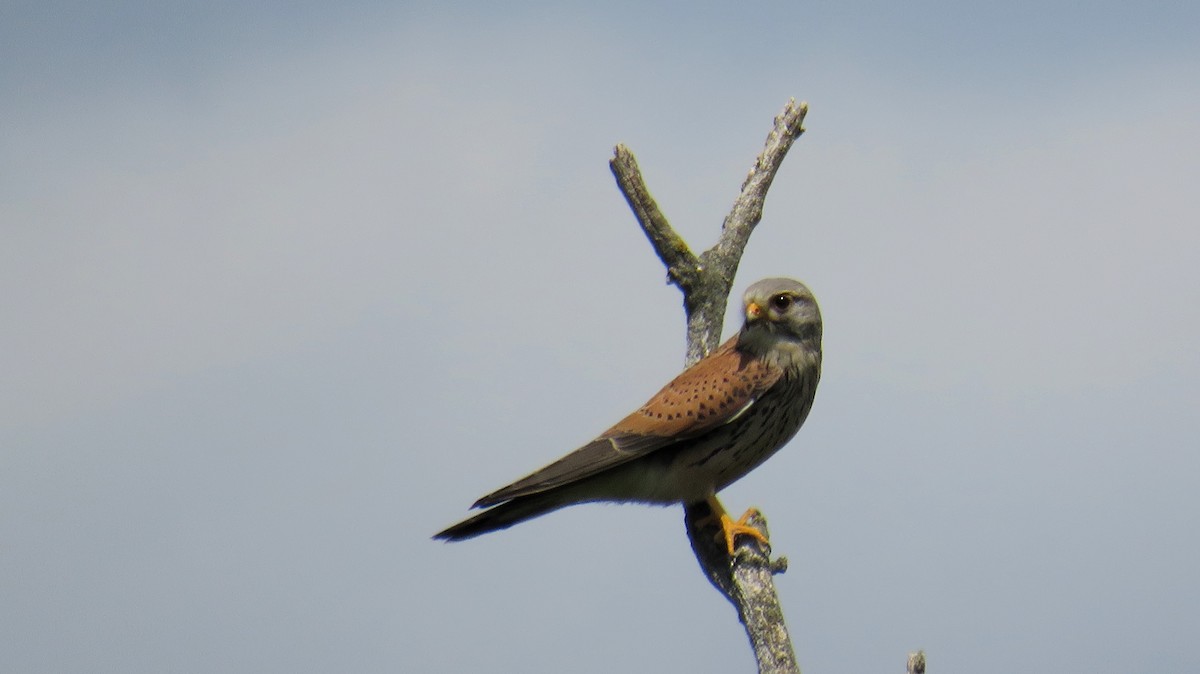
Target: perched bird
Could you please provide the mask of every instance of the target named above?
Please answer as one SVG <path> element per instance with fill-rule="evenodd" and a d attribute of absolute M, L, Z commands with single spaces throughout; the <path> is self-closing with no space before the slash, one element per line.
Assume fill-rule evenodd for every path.
<path fill-rule="evenodd" d="M 750 285 L 743 297 L 745 323 L 737 334 L 674 379 L 644 405 L 587 444 L 530 475 L 479 499 L 472 507 L 486 510 L 433 536 L 437 539 L 456 541 L 499 530 L 572 504 L 599 501 L 634 502 L 661 504 L 707 502 L 720 524 L 729 553 L 733 555 L 735 535 L 746 534 L 767 542 L 760 532 L 746 523 L 753 509 L 735 522 L 716 499 L 716 493 L 764 462 L 795 435 L 810 411 L 820 375 L 822 323 L 817 303 L 807 287 L 794 279 L 772 278 Z"/>

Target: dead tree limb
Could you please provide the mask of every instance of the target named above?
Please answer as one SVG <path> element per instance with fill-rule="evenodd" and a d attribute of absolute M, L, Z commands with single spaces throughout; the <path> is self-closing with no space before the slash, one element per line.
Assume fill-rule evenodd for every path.
<path fill-rule="evenodd" d="M 646 187 L 633 154 L 623 145 L 616 146 L 610 166 L 619 186 L 652 246 L 667 268 L 668 280 L 682 290 L 687 321 L 687 366 L 695 363 L 719 344 L 725 311 L 736 272 L 748 239 L 761 218 L 767 192 L 792 143 L 802 134 L 807 105 L 792 100 L 774 120 L 774 125 L 731 210 L 726 217 L 717 243 L 697 257 L 671 226 Z M 701 568 L 712 583 L 734 604 L 756 654 L 760 673 L 800 673 L 771 575 L 786 569 L 786 560 L 769 561 L 769 552 L 751 537 L 742 537 L 733 560 L 703 523 L 709 514 L 707 505 L 701 503 L 685 507 L 685 526 Z M 751 520 L 766 533 L 765 518 Z"/>

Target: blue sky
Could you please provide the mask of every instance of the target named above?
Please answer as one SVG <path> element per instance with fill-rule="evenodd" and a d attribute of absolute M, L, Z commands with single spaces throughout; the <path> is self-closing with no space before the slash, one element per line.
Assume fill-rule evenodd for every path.
<path fill-rule="evenodd" d="M 796 276 L 815 290 L 826 321 L 826 369 L 812 417 L 788 448 L 723 494 L 731 511 L 758 504 L 769 517 L 776 551 L 792 561 L 778 585 L 802 666 L 807 672 L 896 670 L 917 647 L 945 671 L 1005 672 L 1015 659 L 1045 669 L 1195 672 L 1200 607 L 1197 443 L 1200 209 L 1200 60 L 1195 3 L 861 3 L 658 4 L 468 3 L 8 3 L 0 29 L 0 488 L 0 643 L 11 671 L 455 672 L 752 671 L 751 655 L 732 609 L 708 586 L 689 552 L 678 507 L 580 506 L 462 545 L 429 541 L 476 498 L 587 441 L 651 394 L 683 364 L 683 309 L 613 183 L 606 163 L 616 142 L 630 145 L 665 213 L 696 249 L 710 245 L 775 115 L 790 96 L 811 103 L 807 128 L 776 180 L 734 287 L 771 275 Z"/>

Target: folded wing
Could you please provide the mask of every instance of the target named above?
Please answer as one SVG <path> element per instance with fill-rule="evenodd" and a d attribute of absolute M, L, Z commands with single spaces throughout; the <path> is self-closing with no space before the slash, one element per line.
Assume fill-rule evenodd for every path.
<path fill-rule="evenodd" d="M 752 406 L 759 396 L 777 382 L 783 371 L 738 352 L 736 335 L 707 357 L 686 370 L 668 384 L 644 405 L 591 442 L 549 465 L 516 482 L 479 499 L 473 507 L 488 507 L 518 497 L 541 492 L 585 479 L 679 442 L 694 438 L 735 419 Z"/>

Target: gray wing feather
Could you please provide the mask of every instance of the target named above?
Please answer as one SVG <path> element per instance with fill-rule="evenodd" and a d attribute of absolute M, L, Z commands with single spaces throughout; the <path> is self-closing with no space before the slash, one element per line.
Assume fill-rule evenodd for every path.
<path fill-rule="evenodd" d="M 599 438 L 526 477 L 481 498 L 472 505 L 476 508 L 491 506 L 518 497 L 548 490 L 597 474 L 679 441 L 682 438 L 676 438 L 646 435 L 630 435 Z"/>

